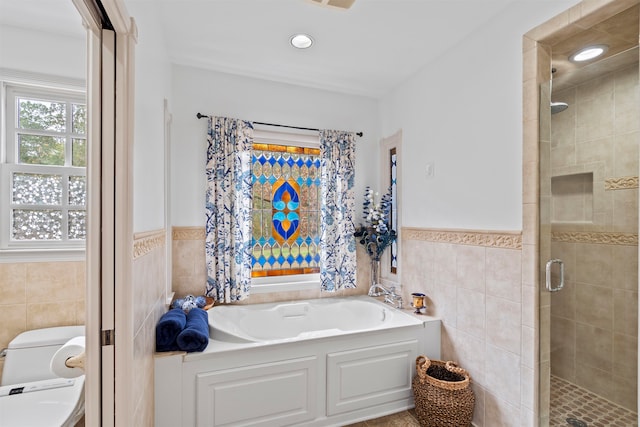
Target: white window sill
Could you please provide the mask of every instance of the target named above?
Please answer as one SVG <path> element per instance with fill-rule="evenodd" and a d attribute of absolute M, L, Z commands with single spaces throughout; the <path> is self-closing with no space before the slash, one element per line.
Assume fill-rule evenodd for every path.
<path fill-rule="evenodd" d="M 319 274 L 310 274 L 308 275 L 284 276 L 257 278 L 252 279 L 251 293 L 254 294 L 273 293 L 278 292 L 297 291 L 318 290 L 320 287 L 320 283 Z"/>
<path fill-rule="evenodd" d="M 73 261 L 86 261 L 86 252 L 84 248 L 50 249 L 31 249 L 8 249 L 0 250 L 0 263 L 36 262 L 50 262 Z"/>

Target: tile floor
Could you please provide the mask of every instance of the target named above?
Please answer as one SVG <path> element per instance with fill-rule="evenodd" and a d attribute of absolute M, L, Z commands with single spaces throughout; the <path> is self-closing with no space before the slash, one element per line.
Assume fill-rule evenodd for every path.
<path fill-rule="evenodd" d="M 586 423 L 586 427 L 638 427 L 637 413 L 621 407 L 578 386 L 556 376 L 551 376 L 551 399 L 552 405 L 550 409 L 550 427 L 581 427 L 579 423 L 568 423 L 566 418 L 572 418 Z"/>
<path fill-rule="evenodd" d="M 345 427 L 420 427 L 420 425 L 416 418 L 412 414 L 413 410 L 409 410 L 374 419 L 352 424 Z"/>

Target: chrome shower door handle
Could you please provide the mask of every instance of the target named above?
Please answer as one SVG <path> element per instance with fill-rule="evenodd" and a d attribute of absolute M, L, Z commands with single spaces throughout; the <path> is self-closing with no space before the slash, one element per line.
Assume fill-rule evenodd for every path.
<path fill-rule="evenodd" d="M 550 292 L 555 292 L 559 291 L 563 288 L 564 284 L 564 262 L 559 259 L 550 259 L 546 264 L 546 289 Z M 553 287 L 551 283 L 551 268 L 554 263 L 559 265 L 560 269 L 560 279 L 559 283 L 557 287 Z"/>

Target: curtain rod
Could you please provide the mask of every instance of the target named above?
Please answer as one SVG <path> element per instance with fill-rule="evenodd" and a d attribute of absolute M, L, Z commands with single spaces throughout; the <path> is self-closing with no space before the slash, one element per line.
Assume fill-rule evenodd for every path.
<path fill-rule="evenodd" d="M 315 128 L 311 128 L 294 126 L 280 124 L 276 124 L 263 122 L 253 121 L 252 123 L 260 125 L 272 126 L 277 127 L 282 127 L 294 129 L 303 130 L 314 131 L 319 132 L 320 130 Z M 211 116 L 204 115 L 198 112 L 196 116 L 199 119 L 204 118 L 208 118 Z M 357 132 L 356 135 L 360 137 L 364 136 L 363 135 L 363 132 Z"/>

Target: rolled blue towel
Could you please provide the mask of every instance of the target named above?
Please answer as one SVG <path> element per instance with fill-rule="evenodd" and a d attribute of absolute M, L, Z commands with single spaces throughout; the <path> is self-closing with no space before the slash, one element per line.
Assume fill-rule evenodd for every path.
<path fill-rule="evenodd" d="M 187 315 L 186 327 L 179 334 L 176 341 L 179 349 L 188 352 L 203 351 L 207 346 L 209 342 L 208 313 L 204 310 L 196 307 L 191 309 Z"/>
<path fill-rule="evenodd" d="M 187 317 L 183 310 L 179 309 L 171 309 L 162 315 L 156 326 L 156 351 L 160 352 L 165 351 L 172 351 L 179 350 L 176 341 L 179 334 L 184 330 L 187 321 Z"/>

